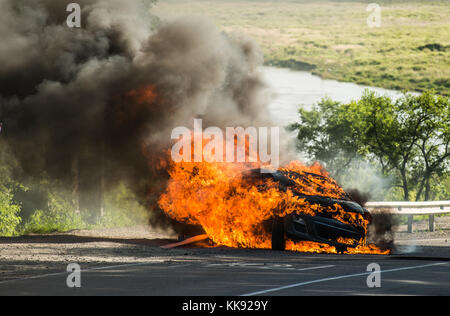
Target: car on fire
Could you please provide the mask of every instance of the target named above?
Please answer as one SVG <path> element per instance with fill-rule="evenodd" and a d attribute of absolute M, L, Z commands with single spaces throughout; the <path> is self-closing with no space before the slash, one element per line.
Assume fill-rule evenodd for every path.
<path fill-rule="evenodd" d="M 272 217 L 262 223 L 264 231 L 271 236 L 271 246 L 273 250 L 286 250 L 287 239 L 293 241 L 294 243 L 304 241 L 333 246 L 338 253 L 344 253 L 350 248 L 355 248 L 365 242 L 367 225 L 371 222 L 372 218 L 369 212 L 361 206 L 362 202 L 356 202 L 354 198 L 343 190 L 334 179 L 322 174 L 301 170 L 285 169 L 281 168 L 276 170 L 252 169 L 242 172 L 242 179 L 246 186 L 254 186 L 260 191 L 268 190 L 273 187 L 280 192 L 290 191 L 295 198 L 289 208 L 289 212 L 285 212 L 284 205 L 278 206 L 280 212 L 274 211 Z M 179 241 L 183 240 L 189 236 L 205 234 L 205 230 L 199 225 L 186 224 L 178 223 Z"/>
<path fill-rule="evenodd" d="M 366 228 L 362 222 L 358 225 L 350 224 L 334 218 L 330 212 L 318 212 L 313 216 L 305 213 L 301 211 L 300 204 L 298 210 L 283 217 L 275 216 L 271 221 L 272 250 L 285 250 L 286 244 L 286 240 L 289 239 L 295 242 L 302 241 L 308 241 L 327 244 L 336 248 L 337 252 L 345 252 L 349 248 L 356 248 L 364 238 L 365 240 Z M 261 172 L 261 168 L 248 171 L 246 176 L 250 179 L 258 178 L 264 180 L 270 180 L 278 186 L 281 191 L 291 190 L 294 195 L 312 205 L 316 204 L 326 208 L 332 208 L 339 204 L 344 213 L 351 214 L 360 214 L 368 224 L 371 220 L 371 214 L 359 204 L 353 200 L 351 196 L 344 192 L 333 179 L 318 174 L 307 172 L 297 172 L 289 170 L 280 170 L 268 172 Z M 327 183 L 336 187 L 339 191 L 337 199 L 334 193 L 332 197 L 326 196 L 326 193 L 320 194 L 305 194 L 298 189 L 300 182 L 300 187 L 311 185 L 316 180 L 323 184 Z M 345 244 L 342 240 L 346 240 Z"/>

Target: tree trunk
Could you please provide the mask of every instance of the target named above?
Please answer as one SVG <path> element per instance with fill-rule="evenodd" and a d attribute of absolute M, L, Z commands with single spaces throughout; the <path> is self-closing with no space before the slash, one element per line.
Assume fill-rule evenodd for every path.
<path fill-rule="evenodd" d="M 400 170 L 402 178 L 402 186 L 404 194 L 404 201 L 409 201 L 409 192 L 408 183 L 406 175 L 406 171 L 407 170 L 404 169 Z"/>
<path fill-rule="evenodd" d="M 425 193 L 425 199 L 423 200 L 428 201 L 430 200 L 431 187 L 430 189 L 430 176 L 428 176 L 426 180 Z"/>
<path fill-rule="evenodd" d="M 77 214 L 80 214 L 80 202 L 79 181 L 79 160 L 77 155 L 73 160 L 72 165 L 72 176 L 73 174 L 72 181 L 72 194 L 74 202 L 75 210 L 73 211 Z"/>
<path fill-rule="evenodd" d="M 105 199 L 104 195 L 105 191 L 105 167 L 106 169 L 105 162 L 106 164 L 105 155 L 106 155 L 105 150 L 105 144 L 106 143 L 102 142 L 101 151 L 100 155 L 101 153 L 100 178 L 100 217 L 103 218 L 105 214 Z"/>
<path fill-rule="evenodd" d="M 423 178 L 420 183 L 418 192 L 417 193 L 416 198 L 416 202 L 419 201 L 423 191 L 424 186 L 425 178 Z"/>
<path fill-rule="evenodd" d="M 431 176 L 431 171 L 428 170 L 428 168 L 425 172 L 423 177 L 421 181 L 420 182 L 419 189 L 416 197 L 416 201 L 419 201 L 422 195 L 423 192 L 424 194 L 424 187 L 425 189 L 425 201 L 429 200 L 429 191 L 427 194 L 427 184 L 428 186 L 428 191 L 429 189 L 429 179 Z M 427 196 L 428 194 L 428 198 Z"/>

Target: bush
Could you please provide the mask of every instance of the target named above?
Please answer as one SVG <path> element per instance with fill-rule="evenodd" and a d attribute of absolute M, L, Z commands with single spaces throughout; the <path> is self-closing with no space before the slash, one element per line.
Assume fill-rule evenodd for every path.
<path fill-rule="evenodd" d="M 48 198 L 48 204 L 49 208 L 44 210 L 35 210 L 22 227 L 20 231 L 21 234 L 28 234 L 32 233 L 39 234 L 44 234 L 56 232 L 65 232 L 77 229 L 110 228 L 117 227 L 126 227 L 148 223 L 148 213 L 144 207 L 138 203 L 135 195 L 123 184 L 119 184 L 117 187 L 105 193 L 105 209 L 103 214 L 95 224 L 87 224 L 87 217 L 90 215 L 89 210 L 81 212 L 76 212 L 74 204 L 67 192 L 49 193 Z"/>
<path fill-rule="evenodd" d="M 80 214 L 75 212 L 73 206 L 65 200 L 55 195 L 49 194 L 49 210 L 44 211 L 42 210 L 36 210 L 22 228 L 21 233 L 24 234 L 36 233 L 41 234 L 56 232 L 64 232 L 76 229 L 81 229 L 86 228 L 86 224 L 84 223 Z"/>
<path fill-rule="evenodd" d="M 3 143 L 0 142 L 0 211 L 0 236 L 12 236 L 17 234 L 17 228 L 21 221 L 20 213 L 21 211 L 21 206 L 14 202 L 13 188 L 19 185 L 13 182 L 10 176 L 9 167 L 2 162 L 6 159 L 6 149 Z"/>
<path fill-rule="evenodd" d="M 4 185 L 0 184 L 0 236 L 11 236 L 17 234 L 17 227 L 20 223 L 21 219 L 19 215 L 21 209 L 19 205 L 14 204 L 12 200 L 13 196 L 10 190 Z"/>

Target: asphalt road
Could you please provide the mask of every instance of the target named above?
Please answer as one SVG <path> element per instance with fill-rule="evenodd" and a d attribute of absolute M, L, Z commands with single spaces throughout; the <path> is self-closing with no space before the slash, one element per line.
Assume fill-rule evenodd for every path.
<path fill-rule="evenodd" d="M 338 255 L 322 255 L 295 253 L 290 254 L 261 250 L 224 250 L 192 249 L 187 257 L 179 256 L 175 258 L 156 258 L 151 262 L 116 264 L 106 264 L 102 266 L 86 267 L 81 264 L 80 281 L 81 288 L 68 288 L 66 279 L 77 280 L 70 277 L 65 266 L 45 274 L 35 273 L 18 278 L 0 282 L 0 295 L 115 295 L 210 296 L 262 296 L 271 295 L 286 296 L 309 295 L 450 295 L 450 263 L 449 259 L 396 256 Z M 373 274 L 373 270 L 368 271 L 368 266 L 373 263 L 379 264 L 381 270 L 381 274 Z"/>

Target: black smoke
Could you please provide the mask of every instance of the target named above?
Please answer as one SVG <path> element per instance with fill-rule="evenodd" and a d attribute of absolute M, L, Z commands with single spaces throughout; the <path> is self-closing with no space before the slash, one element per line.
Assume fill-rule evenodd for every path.
<path fill-rule="evenodd" d="M 370 222 L 368 226 L 367 237 L 367 241 L 374 244 L 383 249 L 393 249 L 394 245 L 395 233 L 395 229 L 398 224 L 397 220 L 393 216 L 389 209 L 379 209 L 375 214 L 371 214 L 371 218 Z M 363 207 L 365 207 L 365 205 L 370 199 L 370 194 L 366 192 L 362 192 L 357 189 L 354 188 L 346 190 L 346 191 L 350 198 L 357 203 Z"/>
<path fill-rule="evenodd" d="M 165 172 L 158 169 L 159 161 L 171 144 L 171 129 L 177 126 L 192 126 L 194 117 L 203 117 L 204 126 L 242 126 L 267 124 L 266 89 L 258 71 L 263 59 L 259 48 L 250 38 L 239 34 L 226 35 L 220 32 L 212 22 L 198 17 L 188 17 L 169 22 L 162 22 L 156 29 L 152 27 L 154 20 L 142 1 L 102 0 L 78 0 L 82 9 L 81 28 L 69 28 L 66 23 L 66 7 L 72 1 L 52 0 L 1 0 L 0 5 L 0 99 L 0 121 L 2 125 L 3 150 L 10 149 L 24 172 L 31 177 L 38 178 L 44 174 L 68 187 L 74 186 L 81 192 L 94 192 L 124 180 L 143 200 L 150 195 L 154 198 L 163 186 Z M 148 89 L 152 90 L 149 97 L 142 97 Z"/>

